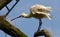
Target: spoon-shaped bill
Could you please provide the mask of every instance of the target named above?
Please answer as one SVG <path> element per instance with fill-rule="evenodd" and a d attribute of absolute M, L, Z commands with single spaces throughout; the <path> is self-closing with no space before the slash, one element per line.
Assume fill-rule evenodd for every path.
<path fill-rule="evenodd" d="M 17 17 L 11 20 L 12 21 L 16 19 L 22 17 L 20 16 Z"/>

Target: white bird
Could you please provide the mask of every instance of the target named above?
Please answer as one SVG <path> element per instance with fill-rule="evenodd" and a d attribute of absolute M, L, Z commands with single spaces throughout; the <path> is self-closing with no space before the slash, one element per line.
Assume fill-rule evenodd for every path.
<path fill-rule="evenodd" d="M 48 13 L 51 11 L 51 7 L 48 7 L 47 5 L 47 7 L 43 5 L 36 4 L 36 5 L 31 6 L 30 9 L 30 13 L 28 14 L 23 13 L 18 17 L 15 18 L 10 21 L 12 21 L 16 19 L 21 17 L 28 18 L 34 17 L 35 18 L 40 19 L 40 26 L 41 26 L 42 22 L 41 21 L 42 18 L 49 18 L 47 19 L 51 20 L 51 15 Z M 38 30 L 39 30 L 39 29 L 38 28 Z M 39 28 L 40 28 L 40 27 L 39 27 Z"/>

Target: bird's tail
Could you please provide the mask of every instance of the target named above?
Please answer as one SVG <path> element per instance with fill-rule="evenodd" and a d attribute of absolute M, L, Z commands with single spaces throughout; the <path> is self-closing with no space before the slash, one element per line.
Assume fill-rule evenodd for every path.
<path fill-rule="evenodd" d="M 51 18 L 51 15 L 46 15 L 49 20 L 51 20 L 52 16 Z"/>

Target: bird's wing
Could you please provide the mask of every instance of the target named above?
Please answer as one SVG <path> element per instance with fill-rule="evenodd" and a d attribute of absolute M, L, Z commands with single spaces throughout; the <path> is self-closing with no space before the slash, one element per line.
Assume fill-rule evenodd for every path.
<path fill-rule="evenodd" d="M 52 17 L 51 16 L 49 13 L 39 12 L 35 12 L 38 14 L 42 14 L 46 16 L 46 19 L 47 17 L 50 21 Z"/>
<path fill-rule="evenodd" d="M 44 12 L 48 13 L 52 10 L 51 7 L 44 7 L 40 8 L 42 7 L 37 7 L 36 10 L 40 12 Z"/>
<path fill-rule="evenodd" d="M 38 14 L 46 14 L 48 13 L 40 12 L 35 12 Z"/>
<path fill-rule="evenodd" d="M 45 12 L 33 11 L 32 14 L 49 14 Z"/>

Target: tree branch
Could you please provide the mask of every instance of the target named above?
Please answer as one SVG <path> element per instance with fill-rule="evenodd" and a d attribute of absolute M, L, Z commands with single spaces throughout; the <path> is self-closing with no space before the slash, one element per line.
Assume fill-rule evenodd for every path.
<path fill-rule="evenodd" d="M 7 11 L 9 12 L 7 12 L 5 17 L 7 17 L 10 12 L 20 0 L 17 0 L 19 1 L 15 1 L 17 2 L 12 6 L 10 10 Z M 7 9 L 9 8 L 7 7 L 6 5 Z"/>
<path fill-rule="evenodd" d="M 5 6 L 13 0 L 0 0 L 0 10 Z"/>
<path fill-rule="evenodd" d="M 11 24 L 2 17 L 0 15 L 0 30 L 1 30 L 8 34 L 9 35 L 11 35 L 13 37 L 27 37 L 27 35 L 25 34 L 20 30 Z"/>
<path fill-rule="evenodd" d="M 48 30 L 44 29 L 38 32 L 35 32 L 34 37 L 42 36 L 47 37 L 52 37 L 52 36 Z"/>

